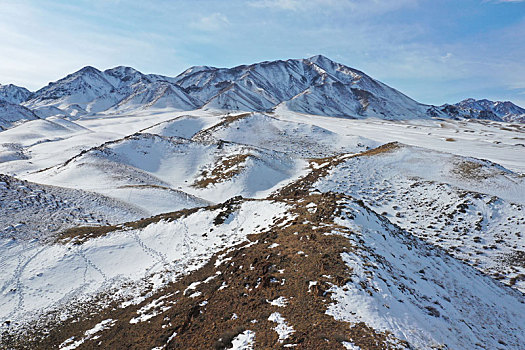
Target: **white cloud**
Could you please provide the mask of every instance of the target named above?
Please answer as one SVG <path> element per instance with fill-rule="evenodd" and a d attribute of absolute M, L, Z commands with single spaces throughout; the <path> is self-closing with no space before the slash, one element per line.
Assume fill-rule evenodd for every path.
<path fill-rule="evenodd" d="M 214 31 L 226 28 L 230 25 L 230 22 L 226 16 L 222 14 L 217 12 L 212 14 L 208 16 L 201 17 L 200 19 L 196 21 L 191 23 L 191 27 L 195 29 L 206 31 Z"/>
<path fill-rule="evenodd" d="M 384 13 L 408 6 L 412 6 L 417 4 L 420 0 L 252 0 L 250 3 L 251 6 L 261 8 L 271 8 L 281 10 L 304 11 L 308 11 L 313 9 L 320 10 L 342 10 L 349 11 L 348 14 L 371 14 Z"/>
<path fill-rule="evenodd" d="M 297 10 L 301 7 L 301 3 L 305 3 L 308 1 L 288 0 L 256 0 L 258 1 L 253 1 L 249 4 L 255 7 L 266 8 L 273 8 L 287 10 Z"/>
<path fill-rule="evenodd" d="M 445 55 L 440 57 L 442 62 L 446 62 L 450 60 L 453 56 L 453 54 L 449 52 L 448 51 Z"/>

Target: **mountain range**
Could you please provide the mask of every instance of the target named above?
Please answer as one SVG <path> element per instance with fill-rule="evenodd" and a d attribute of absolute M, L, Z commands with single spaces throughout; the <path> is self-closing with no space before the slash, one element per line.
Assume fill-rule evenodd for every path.
<path fill-rule="evenodd" d="M 177 110 L 211 109 L 237 111 L 266 111 L 282 108 L 301 113 L 358 119 L 370 117 L 393 120 L 400 120 L 435 117 L 482 119 L 511 122 L 523 122 L 525 118 L 525 109 L 508 102 L 468 99 L 452 105 L 433 106 L 420 103 L 360 71 L 335 62 L 322 55 L 318 55 L 305 59 L 296 59 L 269 61 L 230 68 L 219 68 L 204 66 L 191 67 L 175 77 L 152 74 L 144 74 L 130 67 L 121 66 L 101 71 L 93 67 L 87 66 L 34 92 L 14 85 L 0 85 L 0 99 L 6 103 L 25 107 L 4 106 L 0 112 L 1 127 L 5 129 L 27 119 L 30 110 L 36 117 L 64 116 L 72 118 L 96 114 L 111 114 L 151 108 L 160 109 L 169 108 Z"/>

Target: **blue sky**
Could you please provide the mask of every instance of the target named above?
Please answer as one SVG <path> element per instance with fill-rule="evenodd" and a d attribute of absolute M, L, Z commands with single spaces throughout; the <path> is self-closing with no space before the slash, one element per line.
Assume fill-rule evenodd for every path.
<path fill-rule="evenodd" d="M 163 0 L 80 0 L 72 1 L 50 0 L 0 0 L 0 84 L 13 83 L 35 90 L 87 65 L 103 69 L 121 65 L 129 65 L 145 73 L 155 73 L 174 76 L 193 65 L 206 65 L 228 67 L 267 60 L 308 57 L 317 54 L 323 54 L 334 60 L 363 71 L 421 102 L 433 104 L 452 103 L 468 97 L 509 100 L 525 107 L 525 0 L 212 0 L 171 1 Z"/>

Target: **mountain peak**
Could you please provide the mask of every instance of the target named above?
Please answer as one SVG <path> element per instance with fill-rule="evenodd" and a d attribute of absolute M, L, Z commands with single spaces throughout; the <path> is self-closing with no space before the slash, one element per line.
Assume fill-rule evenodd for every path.
<path fill-rule="evenodd" d="M 315 62 L 327 62 L 336 63 L 327 57 L 321 54 L 317 54 L 319 55 L 310 56 L 312 57 L 307 58 L 308 61 Z"/>
<path fill-rule="evenodd" d="M 121 75 L 138 74 L 142 74 L 142 73 L 135 69 L 131 67 L 127 66 L 118 66 L 108 69 L 105 70 L 104 73 L 108 73 L 116 75 Z"/>
<path fill-rule="evenodd" d="M 11 103 L 18 104 L 23 102 L 27 100 L 33 94 L 29 90 L 23 87 L 17 86 L 13 84 L 9 84 L 5 85 L 0 84 L 0 101 L 3 100 Z"/>
<path fill-rule="evenodd" d="M 180 74 L 178 75 L 181 76 L 190 74 L 194 74 L 203 71 L 215 70 L 219 69 L 215 67 L 200 65 L 202 66 L 192 66 Z"/>
<path fill-rule="evenodd" d="M 96 68 L 92 66 L 86 66 L 72 74 L 85 73 L 89 73 L 94 74 L 101 73 L 101 71 Z"/>
<path fill-rule="evenodd" d="M 150 81 L 144 74 L 137 70 L 131 67 L 125 66 L 116 66 L 118 67 L 111 68 L 104 71 L 103 73 L 106 79 L 115 86 L 119 86 L 133 84 L 137 82 L 142 80 Z"/>

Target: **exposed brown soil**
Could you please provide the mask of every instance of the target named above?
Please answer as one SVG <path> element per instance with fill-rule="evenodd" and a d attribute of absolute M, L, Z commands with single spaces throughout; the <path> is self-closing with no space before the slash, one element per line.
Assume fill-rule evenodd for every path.
<path fill-rule="evenodd" d="M 452 169 L 452 172 L 458 176 L 466 179 L 478 181 L 492 177 L 500 174 L 504 174 L 503 172 L 492 169 L 487 167 L 482 164 L 476 162 L 465 160 L 457 162 L 455 168 Z"/>
<path fill-rule="evenodd" d="M 392 142 L 385 144 L 367 151 L 365 151 L 356 155 L 357 156 L 370 156 L 385 153 L 391 152 L 401 148 L 402 144 L 398 142 Z"/>
<path fill-rule="evenodd" d="M 117 230 L 122 227 L 114 225 L 110 225 L 106 226 L 80 226 L 71 228 L 66 230 L 59 234 L 55 241 L 58 243 L 64 243 L 71 242 L 78 245 L 87 240 L 99 237 L 105 236 L 107 233 L 112 232 Z"/>
<path fill-rule="evenodd" d="M 476 180 L 483 179 L 483 177 L 480 173 L 481 169 L 482 169 L 482 165 L 478 163 L 467 161 L 463 161 L 458 164 L 457 165 L 453 172 L 465 178 Z"/>

